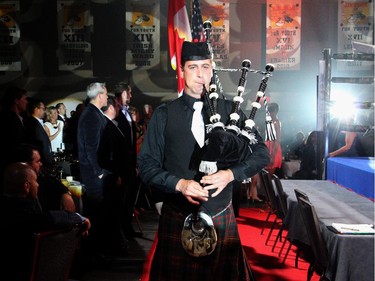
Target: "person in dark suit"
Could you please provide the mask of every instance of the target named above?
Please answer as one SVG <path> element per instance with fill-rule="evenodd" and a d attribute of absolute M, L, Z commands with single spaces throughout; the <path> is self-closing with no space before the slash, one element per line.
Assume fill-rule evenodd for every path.
<path fill-rule="evenodd" d="M 102 111 L 107 118 L 107 123 L 100 141 L 98 152 L 98 160 L 101 167 L 110 173 L 106 179 L 104 194 L 104 215 L 107 225 L 107 248 L 109 253 L 114 254 L 126 254 L 127 244 L 123 228 L 122 222 L 124 218 L 126 184 L 128 183 L 127 178 L 129 174 L 128 172 L 131 167 L 130 154 L 127 148 L 124 144 L 126 141 L 125 136 L 118 127 L 118 123 L 114 120 L 117 116 L 119 112 L 119 105 L 117 101 L 114 97 L 109 97 L 107 106 L 102 107 Z"/>
<path fill-rule="evenodd" d="M 99 164 L 97 154 L 101 137 L 105 128 L 107 121 L 100 108 L 107 105 L 108 96 L 106 87 L 104 83 L 95 82 L 87 86 L 87 97 L 89 101 L 78 121 L 78 129 L 77 134 L 78 148 L 81 182 L 86 188 L 86 192 L 82 195 L 83 205 L 83 214 L 91 219 L 92 225 L 92 230 L 88 242 L 87 249 L 97 252 L 90 254 L 95 254 L 102 250 L 103 245 L 102 232 L 106 230 L 102 227 L 103 203 L 103 191 L 105 180 L 107 173 Z"/>
<path fill-rule="evenodd" d="M 40 100 L 33 98 L 29 100 L 28 109 L 30 115 L 25 121 L 25 125 L 27 132 L 30 144 L 37 146 L 41 154 L 42 160 L 45 166 L 51 166 L 53 163 L 53 156 L 51 142 L 43 126 L 43 120 L 45 116 L 46 107 L 44 103 Z"/>
<path fill-rule="evenodd" d="M 115 119 L 118 123 L 118 126 L 125 136 L 126 140 L 123 144 L 129 152 L 131 164 L 128 170 L 128 174 L 126 186 L 127 186 L 125 205 L 126 205 L 124 225 L 125 233 L 129 238 L 140 235 L 140 233 L 135 232 L 131 223 L 135 209 L 136 199 L 139 187 L 139 183 L 137 181 L 137 174 L 136 170 L 137 162 L 136 143 L 137 145 L 136 127 L 135 123 L 128 111 L 129 106 L 132 96 L 132 89 L 130 85 L 126 83 L 120 82 L 114 86 L 114 93 L 118 102 L 120 105 L 121 109 L 118 115 Z"/>
<path fill-rule="evenodd" d="M 0 150 L 1 154 L 0 161 L 0 183 L 2 178 L 3 172 L 5 168 L 10 162 L 14 149 L 23 143 L 26 143 L 27 139 L 27 133 L 24 124 L 24 118 L 23 114 L 26 112 L 28 103 L 27 96 L 27 90 L 16 87 L 9 87 L 5 92 L 1 102 L 2 109 L 0 113 L 0 131 L 7 137 L 0 137 Z"/>
<path fill-rule="evenodd" d="M 33 168 L 27 164 L 20 162 L 15 162 L 7 166 L 4 175 L 4 193 L 0 198 L 0 253 L 2 257 L 2 270 L 1 275 L 4 280 L 13 281 L 23 281 L 30 280 L 30 265 L 33 241 L 33 234 L 44 231 L 64 228 L 79 225 L 83 227 L 84 234 L 87 235 L 90 225 L 90 220 L 77 213 L 59 210 L 60 211 L 47 211 L 43 210 L 37 196 L 38 192 L 38 188 L 37 175 Z"/>

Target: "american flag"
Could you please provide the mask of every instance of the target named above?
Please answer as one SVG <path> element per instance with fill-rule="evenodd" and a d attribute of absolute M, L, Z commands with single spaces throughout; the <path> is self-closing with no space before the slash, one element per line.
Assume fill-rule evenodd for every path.
<path fill-rule="evenodd" d="M 193 0 L 192 5 L 192 19 L 191 23 L 192 29 L 192 41 L 195 42 L 202 42 L 206 41 L 203 28 L 203 22 L 200 7 L 199 0 Z"/>
<path fill-rule="evenodd" d="M 184 41 L 191 41 L 191 31 L 187 12 L 185 4 L 185 0 L 169 0 L 168 21 L 168 28 L 169 50 L 172 68 L 176 70 L 177 76 L 177 88 L 179 95 L 182 93 L 184 86 L 184 81 L 182 77 L 181 62 L 181 53 L 182 45 Z"/>

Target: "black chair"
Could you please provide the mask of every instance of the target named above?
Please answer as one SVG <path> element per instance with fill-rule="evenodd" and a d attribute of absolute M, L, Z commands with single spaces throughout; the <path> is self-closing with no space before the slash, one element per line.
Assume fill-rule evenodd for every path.
<path fill-rule="evenodd" d="M 299 198 L 304 198 L 305 200 L 310 202 L 308 195 L 304 192 L 298 189 L 294 189 L 295 194 L 298 202 Z"/>
<path fill-rule="evenodd" d="M 288 211 L 287 202 L 287 196 L 283 189 L 281 182 L 278 176 L 274 174 L 272 177 L 272 182 L 274 190 L 276 190 L 277 198 L 279 208 L 278 209 L 279 215 L 282 220 L 286 217 Z M 278 240 L 280 240 L 281 243 L 282 241 L 282 233 L 286 226 L 285 226 L 284 222 L 282 222 L 282 223 L 272 248 L 272 252 L 273 252 Z"/>
<path fill-rule="evenodd" d="M 302 215 L 303 221 L 306 228 L 307 233 L 311 248 L 314 255 L 314 259 L 310 263 L 307 275 L 307 281 L 310 281 L 313 274 L 315 271 L 320 277 L 320 281 L 327 280 L 329 281 L 325 274 L 329 260 L 324 240 L 322 234 L 319 221 L 314 207 L 312 203 L 301 197 L 298 201 Z"/>
<path fill-rule="evenodd" d="M 280 212 L 282 215 L 283 219 L 284 220 L 287 214 L 288 212 L 287 197 L 286 193 L 285 193 L 281 182 L 278 176 L 277 175 L 273 175 L 272 181 L 274 185 L 274 187 L 277 192 L 277 196 L 280 208 Z M 287 237 L 285 237 L 284 241 L 280 249 L 278 256 L 281 257 L 281 255 L 286 244 L 286 242 L 289 242 L 289 245 L 283 259 L 283 264 L 285 263 L 289 253 L 292 245 L 295 245 L 297 248 L 295 260 L 295 267 L 298 268 L 298 260 L 301 252 L 300 243 L 297 242 L 299 241 L 294 241 L 290 239 Z M 279 232 L 274 242 L 274 244 L 272 250 L 273 252 L 275 247 L 278 240 L 282 241 L 282 233 L 286 226 L 284 222 L 284 221 L 283 222 L 279 230 Z"/>
<path fill-rule="evenodd" d="M 283 250 L 287 241 L 289 241 L 289 245 L 286 251 L 283 261 L 284 264 L 290 251 L 292 245 L 295 245 L 297 248 L 295 264 L 295 267 L 298 268 L 298 258 L 300 255 L 302 251 L 302 248 L 306 249 L 304 250 L 310 252 L 310 247 L 306 246 L 308 245 L 303 245 L 298 241 L 294 241 L 289 239 L 285 239 L 283 244 L 281 248 L 279 253 L 279 257 L 280 257 Z M 308 195 L 304 192 L 298 189 L 294 189 L 297 200 L 298 201 L 301 197 L 308 201 L 309 201 L 309 199 Z"/>
<path fill-rule="evenodd" d="M 70 271 L 76 251 L 80 243 L 82 230 L 78 227 L 66 229 L 49 231 L 34 234 L 34 250 L 32 259 L 32 263 L 30 281 L 67 281 L 69 277 Z"/>
<path fill-rule="evenodd" d="M 266 194 L 267 199 L 267 203 L 269 206 L 269 212 L 265 222 L 264 226 L 262 227 L 261 234 L 263 234 L 264 228 L 270 217 L 272 214 L 276 215 L 269 232 L 265 243 L 266 246 L 268 242 L 276 225 L 278 222 L 282 222 L 284 216 L 280 207 L 278 201 L 276 194 L 271 181 L 268 171 L 267 171 L 263 169 L 259 174 L 260 182 L 263 187 Z"/>

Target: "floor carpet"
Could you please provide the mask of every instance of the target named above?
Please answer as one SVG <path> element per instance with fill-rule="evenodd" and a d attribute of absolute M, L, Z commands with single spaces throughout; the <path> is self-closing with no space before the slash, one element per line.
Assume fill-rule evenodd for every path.
<path fill-rule="evenodd" d="M 288 242 L 279 258 L 279 253 L 283 243 L 278 240 L 273 253 L 272 248 L 279 230 L 280 223 L 276 225 L 266 246 L 265 243 L 275 217 L 273 214 L 265 225 L 265 221 L 269 211 L 256 207 L 241 207 L 237 220 L 241 241 L 252 269 L 258 281 L 302 281 L 307 279 L 307 270 L 310 264 L 301 258 L 298 259 L 298 268 L 295 267 L 296 247 L 293 245 L 284 264 L 283 261 Z M 319 280 L 319 276 L 315 274 L 310 281 L 315 281 Z M 287 232 L 283 231 L 283 240 Z M 263 235 L 260 233 L 264 225 Z"/>

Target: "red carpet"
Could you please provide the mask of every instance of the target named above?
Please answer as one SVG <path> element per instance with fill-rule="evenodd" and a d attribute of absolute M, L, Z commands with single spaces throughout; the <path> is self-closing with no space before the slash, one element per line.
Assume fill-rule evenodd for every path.
<path fill-rule="evenodd" d="M 276 244 L 275 251 L 272 253 L 272 247 L 278 232 L 278 228 L 275 228 L 267 245 L 265 243 L 267 237 L 271 226 L 275 217 L 271 215 L 262 235 L 261 230 L 264 225 L 268 212 L 262 209 L 256 208 L 240 208 L 240 215 L 237 219 L 238 226 L 242 243 L 252 269 L 258 281 L 304 281 L 307 277 L 307 270 L 310 265 L 301 258 L 298 261 L 298 268 L 295 268 L 296 247 L 292 246 L 285 264 L 282 263 L 286 249 L 288 245 L 287 243 L 284 249 L 282 255 L 278 257 L 282 244 L 280 241 Z M 149 271 L 153 254 L 156 246 L 156 238 L 144 265 L 141 281 L 149 281 Z M 310 281 L 318 281 L 319 277 L 315 273 Z M 283 236 L 286 236 L 286 231 L 283 231 Z"/>
<path fill-rule="evenodd" d="M 286 245 L 280 258 L 278 255 L 282 245 L 282 242 L 278 241 L 275 248 L 274 252 L 272 252 L 272 248 L 279 229 L 274 229 L 266 247 L 265 242 L 275 217 L 271 216 L 262 234 L 261 235 L 261 230 L 267 217 L 268 211 L 257 208 L 240 208 L 240 215 L 237 219 L 238 226 L 242 243 L 252 269 L 258 281 L 281 281 L 285 280 L 292 281 L 302 281 L 307 279 L 307 270 L 310 265 L 301 258 L 298 261 L 298 268 L 295 268 L 296 247 L 292 246 L 285 263 L 283 265 L 284 254 L 285 254 L 288 243 Z M 312 281 L 319 280 L 319 277 L 315 273 L 311 280 Z M 284 229 L 283 236 L 287 233 Z"/>

